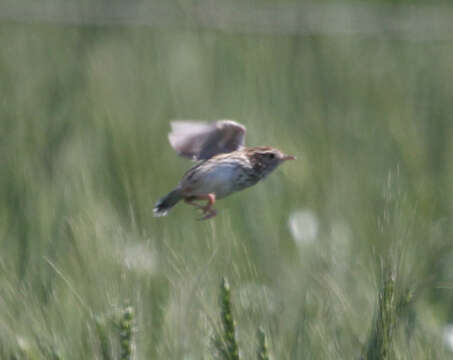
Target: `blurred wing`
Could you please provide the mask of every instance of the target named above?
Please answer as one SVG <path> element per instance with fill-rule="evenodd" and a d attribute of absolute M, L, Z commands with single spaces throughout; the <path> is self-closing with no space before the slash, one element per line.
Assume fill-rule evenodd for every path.
<path fill-rule="evenodd" d="M 213 123 L 208 123 L 184 121 L 176 121 L 171 123 L 172 130 L 169 135 L 169 140 L 171 145 L 179 155 L 190 158 L 194 160 L 201 160 L 208 159 L 217 154 L 222 153 L 228 153 L 236 150 L 243 146 L 245 142 L 245 136 L 246 130 L 244 126 L 236 122 L 229 120 L 220 120 Z"/>

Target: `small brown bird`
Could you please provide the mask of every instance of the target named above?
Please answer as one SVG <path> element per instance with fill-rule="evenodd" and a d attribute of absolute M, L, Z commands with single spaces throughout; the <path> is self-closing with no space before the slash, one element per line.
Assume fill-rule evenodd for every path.
<path fill-rule="evenodd" d="M 157 202 L 154 209 L 155 216 L 165 216 L 169 210 L 181 200 L 202 210 L 203 214 L 200 220 L 208 219 L 216 215 L 216 210 L 212 208 L 216 200 L 225 197 L 234 192 L 250 187 L 264 178 L 283 162 L 287 160 L 294 160 L 294 156 L 286 155 L 272 147 L 244 147 L 246 129 L 242 124 L 229 120 L 220 120 L 213 123 L 209 123 L 178 121 L 171 123 L 172 131 L 169 135 L 170 144 L 180 156 L 188 157 L 199 162 L 185 173 L 176 188 Z M 205 200 L 207 204 L 201 205 L 195 202 Z"/>

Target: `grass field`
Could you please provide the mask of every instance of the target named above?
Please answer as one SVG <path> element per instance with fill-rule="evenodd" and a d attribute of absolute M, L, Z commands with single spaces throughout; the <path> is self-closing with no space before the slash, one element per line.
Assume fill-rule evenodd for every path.
<path fill-rule="evenodd" d="M 125 310 L 132 309 L 133 346 L 136 359 L 212 359 L 216 353 L 214 338 L 221 333 L 219 286 L 224 275 L 228 279 L 241 359 L 255 359 L 258 345 L 256 331 L 260 326 L 266 335 L 270 354 L 277 359 L 448 359 L 453 356 L 446 340 L 448 324 L 453 321 L 453 246 L 450 221 L 453 209 L 453 43 L 444 41 L 410 41 L 354 35 L 304 36 L 230 33 L 208 30 L 175 30 L 133 26 L 79 26 L 55 24 L 1 22 L 0 31 L 0 359 L 116 359 L 120 349 L 118 322 Z M 283 166 L 262 183 L 217 203 L 218 217 L 201 223 L 192 208 L 180 204 L 166 218 L 153 218 L 153 203 L 173 187 L 191 163 L 175 156 L 166 139 L 170 119 L 209 119 L 232 118 L 248 126 L 248 145 L 273 145 L 299 158 Z"/>

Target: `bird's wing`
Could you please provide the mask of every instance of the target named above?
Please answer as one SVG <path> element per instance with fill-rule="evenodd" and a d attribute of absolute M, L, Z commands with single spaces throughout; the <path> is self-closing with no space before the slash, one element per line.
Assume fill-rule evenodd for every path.
<path fill-rule="evenodd" d="M 212 123 L 208 123 L 187 121 L 175 121 L 171 123 L 172 130 L 169 134 L 169 140 L 171 145 L 179 155 L 190 158 L 194 160 L 201 160 L 208 159 L 217 154 L 222 153 L 228 153 L 236 150 L 245 145 L 245 140 L 246 128 L 242 125 L 231 120 L 220 120 Z"/>

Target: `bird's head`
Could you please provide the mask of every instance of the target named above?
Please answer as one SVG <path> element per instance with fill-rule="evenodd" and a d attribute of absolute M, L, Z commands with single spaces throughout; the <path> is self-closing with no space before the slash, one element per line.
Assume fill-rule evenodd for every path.
<path fill-rule="evenodd" d="M 293 156 L 284 154 L 280 150 L 270 147 L 254 147 L 248 149 L 248 155 L 251 163 L 253 167 L 256 171 L 261 173 L 261 177 L 265 176 L 271 172 L 277 167 L 284 162 L 288 160 L 293 160 L 297 159 Z"/>

